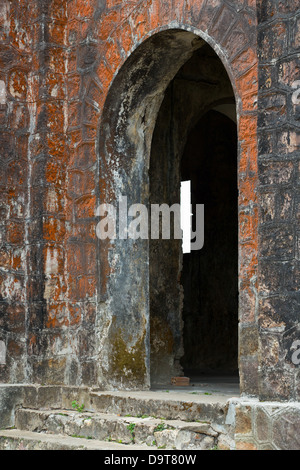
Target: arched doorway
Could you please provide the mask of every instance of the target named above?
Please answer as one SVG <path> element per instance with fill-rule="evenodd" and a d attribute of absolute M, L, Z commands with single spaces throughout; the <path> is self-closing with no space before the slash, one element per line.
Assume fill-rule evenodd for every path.
<path fill-rule="evenodd" d="M 209 45 L 203 44 L 181 68 L 168 86 L 156 123 L 152 143 L 150 165 L 150 203 L 175 205 L 180 199 L 180 182 L 190 180 L 192 187 L 192 201 L 195 215 L 195 204 L 205 204 L 205 244 L 203 249 L 182 255 L 181 242 L 177 240 L 150 240 L 150 313 L 151 385 L 169 384 L 171 374 L 195 376 L 203 374 L 236 374 L 238 369 L 238 202 L 237 179 L 237 134 L 235 98 L 229 78 L 221 61 Z"/>
<path fill-rule="evenodd" d="M 108 94 L 104 107 L 99 136 L 99 161 L 100 181 L 99 202 L 112 204 L 117 207 L 121 197 L 126 196 L 128 207 L 134 204 L 142 204 L 150 208 L 152 203 L 171 205 L 180 202 L 179 194 L 183 171 L 184 153 L 194 129 L 207 113 L 213 113 L 226 121 L 225 127 L 232 124 L 235 132 L 236 109 L 234 94 L 230 80 L 220 58 L 206 42 L 192 32 L 177 29 L 158 32 L 145 41 L 134 51 L 116 76 Z M 165 240 L 133 239 L 117 236 L 115 240 L 102 241 L 99 245 L 100 287 L 101 309 L 105 324 L 105 334 L 102 339 L 101 348 L 103 386 L 134 389 L 148 388 L 157 384 L 169 385 L 171 377 L 182 374 L 186 368 L 185 359 L 188 351 L 184 337 L 189 338 L 184 329 L 188 323 L 185 307 L 187 291 L 183 281 L 184 261 L 179 240 Z M 236 147 L 231 156 L 235 167 L 230 177 L 236 176 Z M 237 204 L 236 181 L 233 187 L 235 204 Z M 238 325 L 236 317 L 233 335 L 237 336 Z"/>

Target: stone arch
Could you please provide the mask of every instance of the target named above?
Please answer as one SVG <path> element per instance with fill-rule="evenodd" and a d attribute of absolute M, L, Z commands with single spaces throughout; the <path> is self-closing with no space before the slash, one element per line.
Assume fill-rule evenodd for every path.
<path fill-rule="evenodd" d="M 251 328 L 255 331 L 255 291 L 257 260 L 257 244 L 255 228 L 257 224 L 256 195 L 257 170 L 256 123 L 257 70 L 254 44 L 249 43 L 253 37 L 253 22 L 245 20 L 245 15 L 217 2 L 210 2 L 217 5 L 213 19 L 203 31 L 198 29 L 209 11 L 209 2 L 204 2 L 202 13 L 197 16 L 197 25 L 183 24 L 171 17 L 166 18 L 160 12 L 160 19 L 147 23 L 134 44 L 126 45 L 126 62 L 121 53 L 125 54 L 114 38 L 118 35 L 118 26 L 111 36 L 105 60 L 98 67 L 98 77 L 93 81 L 101 84 L 101 101 L 99 108 L 104 104 L 99 123 L 98 143 L 100 182 L 99 202 L 117 203 L 119 195 L 130 194 L 128 205 L 136 202 L 147 204 L 147 170 L 152 134 L 156 118 L 166 87 L 175 73 L 191 54 L 204 40 L 213 47 L 221 59 L 233 84 L 238 109 L 239 167 L 240 267 L 240 370 L 242 390 L 248 388 L 248 379 L 244 367 L 255 355 L 257 351 L 250 350 L 243 339 Z M 103 361 L 104 366 L 101 373 L 108 387 L 120 385 L 126 388 L 146 388 L 150 386 L 149 371 L 149 335 L 147 242 L 143 241 L 137 249 L 137 244 L 116 240 L 113 244 L 101 242 L 100 251 L 100 296 L 108 327 L 106 340 L 109 345 Z M 137 11 L 131 18 L 131 24 L 137 25 Z M 109 57 L 113 58 L 109 68 Z M 137 277 L 140 281 L 138 288 L 136 281 Z M 194 18 L 191 10 L 188 16 Z M 252 227 L 251 238 L 248 232 Z M 128 16 L 124 23 L 130 22 Z"/>

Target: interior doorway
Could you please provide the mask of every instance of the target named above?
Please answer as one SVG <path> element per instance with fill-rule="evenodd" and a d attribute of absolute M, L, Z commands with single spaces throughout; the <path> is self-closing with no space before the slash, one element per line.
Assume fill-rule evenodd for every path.
<path fill-rule="evenodd" d="M 149 249 L 150 281 L 150 365 L 152 386 L 170 383 L 170 375 L 185 375 L 191 377 L 206 375 L 238 374 L 238 218 L 236 105 L 230 80 L 221 61 L 210 46 L 206 44 L 195 52 L 174 77 L 166 91 L 156 123 L 152 143 L 149 174 L 150 178 L 150 203 L 174 205 L 180 201 L 180 181 L 190 180 L 192 187 L 192 203 L 205 205 L 205 243 L 203 249 L 183 255 L 180 240 L 151 240 Z"/>
<path fill-rule="evenodd" d="M 184 325 L 183 330 L 184 353 L 181 362 L 185 374 L 193 377 L 203 374 L 213 374 L 224 375 L 237 373 L 238 365 L 238 236 L 237 185 L 237 133 L 235 123 L 228 117 L 212 109 L 202 117 L 189 135 L 182 159 L 182 179 L 192 181 L 192 205 L 204 204 L 205 210 L 204 238 L 205 242 L 202 250 L 183 255 L 183 263 L 181 279 L 184 293 L 183 308 L 182 312 Z"/>

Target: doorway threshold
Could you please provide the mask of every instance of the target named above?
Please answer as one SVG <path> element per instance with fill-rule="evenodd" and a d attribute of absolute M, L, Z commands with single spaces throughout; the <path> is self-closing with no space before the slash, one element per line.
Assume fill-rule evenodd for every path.
<path fill-rule="evenodd" d="M 152 386 L 151 389 L 154 392 L 163 392 L 173 394 L 185 393 L 190 395 L 201 396 L 221 397 L 228 399 L 235 397 L 240 397 L 240 388 L 238 375 L 220 375 L 216 376 L 206 375 L 190 376 L 190 386 L 177 386 L 170 384 Z"/>

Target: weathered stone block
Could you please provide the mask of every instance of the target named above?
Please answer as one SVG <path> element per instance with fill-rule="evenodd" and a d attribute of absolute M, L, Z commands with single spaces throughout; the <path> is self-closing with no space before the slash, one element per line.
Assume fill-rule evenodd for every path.
<path fill-rule="evenodd" d="M 257 409 L 256 413 L 255 424 L 256 438 L 257 436 L 258 441 L 266 442 L 270 442 L 271 440 L 271 436 L 270 432 L 271 426 L 271 420 L 268 414 L 261 408 L 262 409 Z"/>
<path fill-rule="evenodd" d="M 24 389 L 22 385 L 8 385 L 0 384 L 0 428 L 2 429 L 14 426 L 15 422 L 15 411 L 18 406 L 22 405 L 24 394 Z"/>
<path fill-rule="evenodd" d="M 300 442 L 298 430 L 300 425 L 300 414 L 299 410 L 287 410 L 287 412 L 283 413 L 274 421 L 273 430 L 273 440 L 278 449 L 283 450 L 300 450 Z"/>
<path fill-rule="evenodd" d="M 236 434 L 250 434 L 252 429 L 252 410 L 250 406 L 237 406 L 235 412 L 236 410 L 236 417 L 235 430 Z"/>

